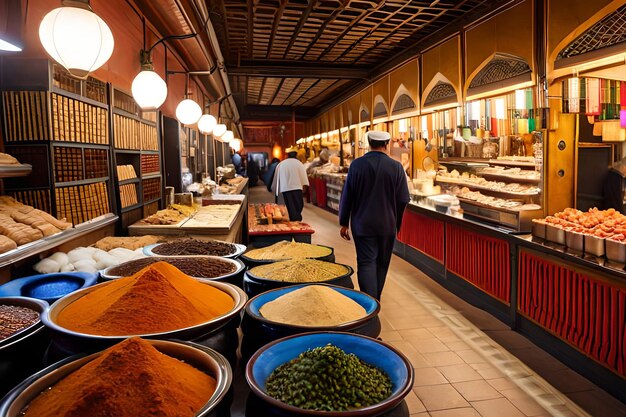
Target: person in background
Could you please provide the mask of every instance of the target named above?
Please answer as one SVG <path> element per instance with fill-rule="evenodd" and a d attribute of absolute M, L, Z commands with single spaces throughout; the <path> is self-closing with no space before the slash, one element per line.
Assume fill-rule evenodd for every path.
<path fill-rule="evenodd" d="M 273 158 L 267 170 L 262 176 L 262 180 L 265 184 L 267 188 L 267 190 L 271 192 L 272 190 L 272 184 L 275 172 L 276 167 L 280 162 L 281 161 L 277 158 Z"/>
<path fill-rule="evenodd" d="M 247 162 L 247 168 L 246 173 L 249 180 L 249 186 L 256 186 L 259 178 L 259 170 L 258 166 L 256 162 L 253 157 L 248 157 Z"/>
<path fill-rule="evenodd" d="M 410 199 L 406 177 L 402 165 L 388 156 L 386 151 L 390 138 L 390 133 L 378 131 L 370 131 L 365 134 L 371 151 L 354 160 L 350 165 L 340 201 L 339 212 L 340 236 L 347 241 L 351 239 L 348 227 L 352 230 L 357 257 L 357 274 L 360 291 L 380 300 L 390 262 L 396 234 L 400 228 L 404 210 Z"/>
<path fill-rule="evenodd" d="M 286 149 L 288 158 L 278 164 L 276 168 L 274 178 L 272 184 L 272 189 L 276 196 L 282 195 L 289 214 L 290 221 L 298 221 L 302 220 L 302 212 L 304 205 L 303 195 L 308 188 L 309 184 L 306 172 L 303 165 L 297 158 L 297 151 L 294 147 Z"/>
<path fill-rule="evenodd" d="M 245 175 L 245 168 L 244 168 L 242 156 L 241 157 L 240 151 L 235 151 L 237 152 L 234 152 L 231 158 L 232 163 L 234 166 L 237 174 L 241 176 Z"/>
<path fill-rule="evenodd" d="M 326 164 L 329 160 L 330 154 L 327 148 L 323 148 L 320 152 L 319 156 L 312 161 L 309 165 L 306 170 L 309 175 L 313 173 L 315 168 L 319 167 Z"/>

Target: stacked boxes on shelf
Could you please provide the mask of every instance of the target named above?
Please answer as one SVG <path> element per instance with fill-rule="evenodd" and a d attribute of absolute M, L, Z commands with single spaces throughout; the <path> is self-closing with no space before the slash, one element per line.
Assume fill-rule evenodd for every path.
<path fill-rule="evenodd" d="M 110 165 L 109 110 L 107 103 L 107 84 L 95 79 L 79 80 L 73 79 L 59 66 L 48 65 L 45 74 L 40 74 L 42 80 L 50 80 L 49 75 L 52 71 L 52 85 L 48 85 L 46 91 L 11 91 L 10 85 L 20 85 L 20 80 L 5 80 L 6 91 L 2 92 L 3 108 L 3 138 L 6 152 L 16 157 L 20 162 L 32 165 L 32 175 L 22 178 L 4 180 L 5 193 L 25 203 L 77 224 L 87 221 L 112 211 L 110 204 Z M 10 72 L 19 75 L 19 60 L 3 62 L 6 69 L 11 65 L 17 65 Z"/>
<path fill-rule="evenodd" d="M 146 215 L 154 213 L 159 207 L 162 194 L 161 190 L 162 186 L 160 170 L 160 156 L 157 124 L 151 114 L 144 115 L 130 96 L 114 88 L 113 97 L 113 139 L 115 159 L 117 168 L 117 178 L 120 195 L 120 207 L 123 228 L 142 218 Z"/>

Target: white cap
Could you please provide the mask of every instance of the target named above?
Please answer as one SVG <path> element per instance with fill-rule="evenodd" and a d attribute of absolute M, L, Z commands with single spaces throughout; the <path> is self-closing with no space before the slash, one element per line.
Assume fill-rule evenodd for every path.
<path fill-rule="evenodd" d="M 387 132 L 381 131 L 369 131 L 365 133 L 367 141 L 368 140 L 385 142 L 390 140 L 391 139 L 391 135 Z"/>

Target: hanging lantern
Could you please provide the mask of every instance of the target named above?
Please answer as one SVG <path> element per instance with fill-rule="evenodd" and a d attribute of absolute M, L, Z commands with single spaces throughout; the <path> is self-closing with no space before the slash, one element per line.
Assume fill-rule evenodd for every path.
<path fill-rule="evenodd" d="M 214 127 L 213 132 L 213 136 L 217 138 L 220 138 L 226 133 L 227 129 L 227 128 L 225 124 L 218 124 Z"/>
<path fill-rule="evenodd" d="M 48 54 L 57 62 L 67 69 L 71 75 L 80 78 L 86 78 L 89 73 L 97 69 L 107 62 L 114 50 L 114 39 L 110 29 L 104 21 L 92 11 L 89 0 L 64 0 L 61 7 L 50 11 L 43 19 L 39 28 L 39 35 L 41 43 Z"/>
<path fill-rule="evenodd" d="M 182 124 L 187 125 L 191 125 L 195 123 L 199 120 L 202 115 L 202 110 L 198 104 L 193 100 L 188 98 L 181 101 L 178 105 L 176 109 L 176 117 Z"/>
<path fill-rule="evenodd" d="M 220 138 L 221 141 L 225 143 L 229 143 L 230 142 L 234 139 L 234 135 L 232 131 L 231 130 L 227 130 Z"/>
<path fill-rule="evenodd" d="M 236 152 L 240 152 L 243 147 L 243 141 L 240 139 L 233 139 L 233 140 L 229 142 L 229 146 Z"/>
<path fill-rule="evenodd" d="M 217 124 L 217 121 L 215 117 L 209 114 L 203 114 L 198 121 L 198 128 L 201 133 L 209 135 L 212 134 L 214 129 Z"/>

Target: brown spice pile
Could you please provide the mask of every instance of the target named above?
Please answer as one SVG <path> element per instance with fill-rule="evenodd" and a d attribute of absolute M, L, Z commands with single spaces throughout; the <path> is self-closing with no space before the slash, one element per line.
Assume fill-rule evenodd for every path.
<path fill-rule="evenodd" d="M 236 252 L 236 246 L 230 243 L 211 240 L 207 241 L 203 241 L 194 239 L 182 239 L 175 241 L 161 244 L 157 246 L 152 250 L 155 254 L 171 256 L 207 255 L 216 256 L 224 256 L 232 254 Z"/>
<path fill-rule="evenodd" d="M 0 305 L 0 340 L 5 339 L 37 322 L 40 316 L 38 312 L 26 307 L 15 306 L 11 305 Z"/>

